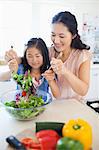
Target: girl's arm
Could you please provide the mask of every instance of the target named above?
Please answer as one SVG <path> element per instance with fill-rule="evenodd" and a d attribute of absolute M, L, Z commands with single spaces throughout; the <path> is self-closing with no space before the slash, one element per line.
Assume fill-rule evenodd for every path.
<path fill-rule="evenodd" d="M 18 56 L 15 50 L 11 49 L 5 52 L 5 61 L 8 63 L 10 60 L 15 59 L 16 59 L 17 63 L 20 64 L 21 62 L 21 57 L 18 57 Z"/>
<path fill-rule="evenodd" d="M 46 79 L 48 82 L 52 93 L 55 98 L 59 98 L 60 96 L 60 90 L 56 82 L 55 77 L 55 73 L 51 70 L 46 70 L 48 71 L 44 71 L 46 72 L 42 74 Z"/>
<path fill-rule="evenodd" d="M 18 63 L 16 59 L 13 59 L 9 61 L 8 65 L 11 73 L 13 72 L 17 73 L 18 69 Z"/>
<path fill-rule="evenodd" d="M 6 71 L 8 72 L 0 73 L 0 81 L 3 81 L 10 80 L 11 76 L 11 72 L 10 71 Z"/>
<path fill-rule="evenodd" d="M 63 64 L 64 63 L 60 60 L 53 58 L 51 62 L 52 65 L 51 65 L 54 71 L 57 75 L 62 75 L 68 82 L 73 90 L 77 93 L 82 96 L 86 95 L 87 92 L 89 87 L 90 73 L 90 60 L 87 60 L 81 64 L 78 72 L 78 77 L 70 71 L 68 70 L 67 69 Z"/>
<path fill-rule="evenodd" d="M 10 70 L 6 72 L 0 74 L 0 81 L 2 81 L 9 80 L 11 77 L 12 72 L 13 72 L 17 73 L 18 69 L 18 64 L 16 60 L 17 59 L 13 59 L 9 61 L 8 64 Z"/>

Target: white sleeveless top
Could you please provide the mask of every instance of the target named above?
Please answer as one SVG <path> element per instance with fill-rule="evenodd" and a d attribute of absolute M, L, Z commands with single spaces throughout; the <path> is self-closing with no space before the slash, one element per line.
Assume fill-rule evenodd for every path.
<path fill-rule="evenodd" d="M 77 76 L 78 76 L 78 73 L 80 65 L 84 62 L 89 59 L 89 61 L 92 57 L 91 52 L 87 50 L 72 50 L 68 58 L 64 63 L 64 64 L 68 70 L 69 70 L 74 74 Z M 58 76 L 58 84 L 60 88 L 61 94 L 61 98 L 69 99 L 71 98 L 75 98 L 79 100 L 82 99 L 82 96 L 77 94 L 74 90 L 73 92 L 73 90 L 68 82 L 68 81 L 65 80 L 63 76 Z M 55 51 L 52 47 L 50 50 L 49 48 L 49 54 L 50 58 L 55 56 Z"/>

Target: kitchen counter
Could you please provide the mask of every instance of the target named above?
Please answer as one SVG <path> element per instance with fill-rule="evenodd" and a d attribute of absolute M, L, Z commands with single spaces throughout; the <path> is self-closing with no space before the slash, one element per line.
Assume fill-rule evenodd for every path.
<path fill-rule="evenodd" d="M 10 90 L 15 90 L 17 86 L 15 81 L 12 79 L 11 79 L 7 81 L 0 81 L 0 96 L 4 93 Z M 0 74 L 4 73 L 8 71 L 9 71 L 9 67 L 6 65 L 0 65 Z"/>
<path fill-rule="evenodd" d="M 0 96 L 3 96 L 1 95 L 8 91 L 15 90 L 16 90 L 17 86 L 16 82 L 13 80 L 9 80 L 11 81 L 5 81 L 1 82 L 0 80 Z"/>
<path fill-rule="evenodd" d="M 0 73 L 4 72 L 9 71 L 9 69 L 8 65 L 0 65 Z"/>
<path fill-rule="evenodd" d="M 99 68 L 99 64 L 91 64 L 91 69 L 95 68 L 98 69 Z"/>
<path fill-rule="evenodd" d="M 6 141 L 5 143 L 5 138 L 11 135 L 15 135 L 24 130 L 25 129 L 29 128 L 33 128 L 34 131 L 35 126 L 35 122 L 38 121 L 53 121 L 62 122 L 66 122 L 71 119 L 74 119 L 81 118 L 89 122 L 92 127 L 93 135 L 93 150 L 98 150 L 99 148 L 99 136 L 98 138 L 99 132 L 99 117 L 97 113 L 85 104 L 82 103 L 74 99 L 68 99 L 66 100 L 52 100 L 54 101 L 50 104 L 48 104 L 46 110 L 35 119 L 30 121 L 19 121 L 12 118 L 9 115 L 3 108 L 0 108 L 0 149 L 5 150 L 5 148 L 7 145 Z"/>

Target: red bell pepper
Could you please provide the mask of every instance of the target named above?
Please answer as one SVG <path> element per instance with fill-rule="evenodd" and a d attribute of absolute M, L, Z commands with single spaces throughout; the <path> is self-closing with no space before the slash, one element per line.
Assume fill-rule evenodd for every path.
<path fill-rule="evenodd" d="M 46 137 L 40 138 L 39 137 L 39 141 L 41 145 L 41 150 L 56 150 L 56 146 L 58 139 L 54 138 L 56 137 L 47 136 Z"/>
<path fill-rule="evenodd" d="M 39 143 L 33 142 L 30 144 L 30 148 L 33 148 L 33 150 L 41 150 L 41 144 Z"/>
<path fill-rule="evenodd" d="M 40 144 L 41 144 L 41 150 L 56 150 L 56 146 L 57 142 L 60 138 L 60 137 L 56 131 L 52 130 L 42 130 L 38 132 L 37 131 L 36 135 L 38 139 Z"/>
<path fill-rule="evenodd" d="M 25 147 L 30 147 L 30 145 L 33 141 L 33 139 L 31 138 L 24 138 L 21 140 L 22 144 L 24 144 Z"/>
<path fill-rule="evenodd" d="M 39 138 L 41 138 L 47 136 L 56 137 L 60 137 L 56 131 L 54 130 L 49 129 L 47 130 L 42 130 L 36 133 L 36 137 Z"/>
<path fill-rule="evenodd" d="M 33 139 L 31 138 L 25 138 L 20 141 L 25 145 L 25 147 L 28 149 L 29 148 L 33 150 L 56 150 L 56 146 L 57 142 L 60 138 L 60 137 L 56 131 L 52 130 L 42 130 L 36 133 L 36 137 L 38 138 L 38 142 L 33 141 Z"/>
<path fill-rule="evenodd" d="M 41 146 L 40 143 L 36 143 L 35 140 L 34 142 L 32 138 L 23 138 L 21 141 L 23 145 L 27 148 L 33 148 L 33 150 L 41 150 Z"/>

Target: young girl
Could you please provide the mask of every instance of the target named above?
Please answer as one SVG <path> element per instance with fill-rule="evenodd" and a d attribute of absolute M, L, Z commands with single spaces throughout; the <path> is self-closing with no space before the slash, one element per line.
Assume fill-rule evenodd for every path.
<path fill-rule="evenodd" d="M 33 82 L 35 86 L 36 86 L 38 90 L 42 90 L 48 92 L 49 90 L 49 85 L 51 90 L 51 91 L 54 97 L 59 97 L 60 93 L 59 89 L 56 83 L 54 76 L 55 76 L 53 72 L 52 73 L 50 76 L 46 76 L 46 79 L 41 75 L 49 68 L 50 64 L 49 58 L 48 49 L 44 41 L 40 38 L 33 38 L 29 40 L 26 45 L 26 49 L 24 53 L 24 57 L 22 57 L 22 61 L 20 65 L 18 65 L 16 58 L 11 59 L 8 63 L 9 67 L 11 72 L 14 72 L 19 74 L 23 74 L 27 71 L 30 70 L 30 73 L 33 79 Z"/>

